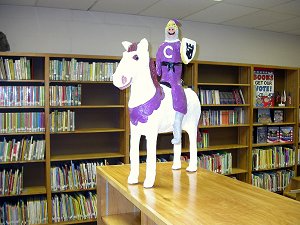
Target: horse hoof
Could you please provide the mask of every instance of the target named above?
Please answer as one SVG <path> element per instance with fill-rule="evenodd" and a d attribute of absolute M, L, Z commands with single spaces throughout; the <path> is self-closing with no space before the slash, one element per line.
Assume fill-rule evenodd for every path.
<path fill-rule="evenodd" d="M 191 172 L 196 172 L 197 170 L 197 166 L 188 166 L 186 169 L 186 171 Z"/>
<path fill-rule="evenodd" d="M 180 144 L 181 143 L 181 139 L 179 139 L 173 138 L 171 141 L 171 142 L 173 145 Z"/>
<path fill-rule="evenodd" d="M 138 178 L 135 178 L 131 176 L 129 176 L 128 179 L 128 184 L 137 184 L 138 182 Z"/>
<path fill-rule="evenodd" d="M 144 184 L 144 188 L 152 188 L 154 184 L 155 178 L 150 178 L 152 179 L 145 179 Z"/>
<path fill-rule="evenodd" d="M 152 188 L 154 186 L 154 182 L 150 181 L 147 181 L 145 180 L 143 185 L 145 189 L 146 188 Z"/>
<path fill-rule="evenodd" d="M 181 164 L 173 164 L 172 167 L 173 170 L 177 170 L 181 169 Z"/>

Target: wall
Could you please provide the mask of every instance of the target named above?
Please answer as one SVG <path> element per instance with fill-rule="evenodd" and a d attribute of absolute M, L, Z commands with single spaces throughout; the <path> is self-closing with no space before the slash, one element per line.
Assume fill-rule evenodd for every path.
<path fill-rule="evenodd" d="M 155 56 L 156 50 L 158 46 L 164 39 L 164 28 L 168 19 L 107 13 L 33 7 L 13 6 L 8 6 L 0 5 L 0 30 L 6 34 L 10 44 L 12 51 L 19 52 L 75 53 L 85 54 L 112 55 L 120 56 L 123 51 L 121 43 L 124 40 L 133 41 L 138 41 L 144 37 L 148 39 L 151 45 L 151 55 Z M 211 24 L 191 22 L 182 22 L 182 32 L 183 36 L 193 39 L 199 43 L 200 50 L 197 56 L 199 60 L 229 62 L 233 62 L 263 64 L 283 66 L 293 66 L 300 67 L 300 36 L 295 36 L 263 31 Z"/>

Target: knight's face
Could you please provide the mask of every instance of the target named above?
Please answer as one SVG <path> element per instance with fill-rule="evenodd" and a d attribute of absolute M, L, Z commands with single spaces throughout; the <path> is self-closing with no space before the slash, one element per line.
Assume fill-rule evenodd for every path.
<path fill-rule="evenodd" d="M 170 20 L 166 26 L 165 31 L 165 38 L 168 40 L 173 40 L 178 39 L 178 27 L 174 21 L 172 20 Z"/>

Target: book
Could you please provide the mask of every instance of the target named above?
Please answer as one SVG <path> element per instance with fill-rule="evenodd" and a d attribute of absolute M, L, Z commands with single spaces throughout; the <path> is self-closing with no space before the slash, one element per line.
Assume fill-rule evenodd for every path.
<path fill-rule="evenodd" d="M 261 126 L 263 127 L 257 127 L 256 132 L 256 143 L 267 143 L 267 127 L 265 126 Z"/>
<path fill-rule="evenodd" d="M 270 123 L 272 122 L 270 110 L 269 108 L 259 108 L 258 110 L 257 119 L 258 123 L 262 123 L 265 124 Z"/>
<path fill-rule="evenodd" d="M 254 97 L 254 107 L 273 107 L 275 102 L 274 95 L 274 74 L 273 70 L 269 69 L 265 69 L 255 68 L 254 73 L 254 81 L 253 79 L 254 89 L 253 93 Z"/>
<path fill-rule="evenodd" d="M 267 142 L 270 143 L 275 143 L 280 141 L 279 136 L 280 138 L 279 133 L 279 127 L 275 127 L 271 126 L 273 127 L 268 127 L 267 130 Z"/>
<path fill-rule="evenodd" d="M 280 142 L 293 142 L 293 127 L 291 126 L 286 126 L 284 127 L 280 127 Z"/>
<path fill-rule="evenodd" d="M 276 109 L 274 110 L 273 121 L 275 123 L 282 123 L 284 119 L 284 111 L 280 109 Z"/>

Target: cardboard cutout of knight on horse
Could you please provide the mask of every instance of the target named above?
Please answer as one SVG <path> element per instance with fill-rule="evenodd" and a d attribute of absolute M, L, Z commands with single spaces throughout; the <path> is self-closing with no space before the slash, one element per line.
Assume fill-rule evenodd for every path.
<path fill-rule="evenodd" d="M 196 42 L 187 38 L 183 38 L 181 43 L 178 37 L 179 35 L 179 23 L 177 19 L 171 19 L 167 24 L 165 28 L 165 41 L 160 45 L 156 54 L 156 67 L 157 73 L 161 78 L 160 83 L 169 85 L 172 89 L 173 107 L 176 112 L 175 118 L 173 126 L 173 133 L 174 137 L 171 142 L 173 144 L 177 144 L 181 143 L 182 126 L 182 122 L 183 118 L 187 111 L 187 100 L 184 92 L 182 86 L 181 78 L 182 72 L 182 63 L 187 64 L 194 58 L 196 50 Z"/>
<path fill-rule="evenodd" d="M 171 88 L 158 83 L 155 62 L 149 57 L 148 42 L 145 38 L 138 43 L 131 43 L 127 41 L 122 42 L 125 50 L 116 70 L 113 76 L 113 84 L 121 90 L 131 87 L 128 104 L 130 120 L 130 165 L 131 169 L 128 179 L 128 184 L 137 184 L 139 181 L 139 153 L 140 139 L 142 135 L 146 137 L 147 143 L 147 151 L 146 176 L 143 184 L 145 188 L 150 188 L 154 185 L 156 173 L 156 155 L 157 137 L 159 133 L 163 133 L 172 132 L 176 113 L 173 107 Z M 185 114 L 182 121 L 182 129 L 186 131 L 189 137 L 190 151 L 190 157 L 189 166 L 185 169 L 191 173 L 197 170 L 197 140 L 198 122 L 200 117 L 201 111 L 199 99 L 196 93 L 189 88 L 183 89 L 186 103 Z M 173 144 L 174 157 L 172 169 L 181 169 L 181 143 Z"/>

